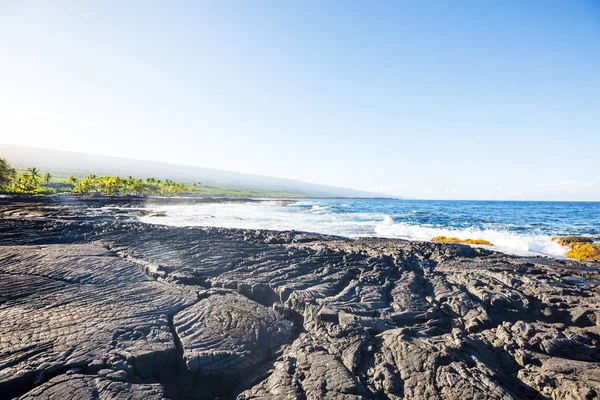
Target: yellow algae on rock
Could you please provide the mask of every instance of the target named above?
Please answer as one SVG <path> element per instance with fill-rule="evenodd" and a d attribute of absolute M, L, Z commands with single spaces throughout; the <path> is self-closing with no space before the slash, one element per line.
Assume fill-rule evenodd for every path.
<path fill-rule="evenodd" d="M 570 237 L 553 237 L 551 240 L 559 244 L 571 248 L 565 255 L 569 258 L 580 260 L 600 260 L 600 244 L 594 244 L 594 239 L 587 237 L 572 236 Z"/>
<path fill-rule="evenodd" d="M 600 245 L 596 244 L 588 243 L 576 243 L 571 246 L 571 250 L 566 253 L 567 257 L 579 260 L 600 260 Z"/>
<path fill-rule="evenodd" d="M 476 244 L 481 245 L 494 246 L 494 244 L 486 240 L 480 239 L 466 239 L 464 242 L 468 244 Z"/>
<path fill-rule="evenodd" d="M 481 245 L 494 246 L 492 243 L 486 240 L 478 239 L 460 239 L 456 237 L 437 236 L 432 238 L 432 241 L 436 242 L 455 243 L 461 243 L 468 244 Z"/>
<path fill-rule="evenodd" d="M 456 243 L 460 243 L 461 241 L 461 239 L 455 237 L 437 236 L 435 238 L 434 236 L 431 240 L 435 242 L 443 242 Z"/>

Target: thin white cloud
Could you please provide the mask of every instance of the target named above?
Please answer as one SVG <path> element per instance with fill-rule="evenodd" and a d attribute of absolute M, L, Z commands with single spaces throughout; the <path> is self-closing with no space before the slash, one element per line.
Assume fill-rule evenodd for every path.
<path fill-rule="evenodd" d="M 505 186 L 497 186 L 496 189 L 496 196 L 499 195 L 511 197 L 519 197 L 523 195 L 523 193 L 520 189 L 512 187 L 513 186 L 507 185 L 503 185 Z"/>
<path fill-rule="evenodd" d="M 101 125 L 98 122 L 71 117 L 66 115 L 50 111 L 41 110 L 17 104 L 0 104 L 0 116 L 4 116 L 22 118 L 34 120 L 42 120 L 55 123 L 69 123 L 78 125 L 84 127 L 97 127 Z"/>
<path fill-rule="evenodd" d="M 383 185 L 380 185 L 376 186 L 366 187 L 364 190 L 371 192 L 384 194 L 391 195 L 398 195 L 401 190 L 401 188 L 396 186 Z"/>
<path fill-rule="evenodd" d="M 598 182 L 591 181 L 569 180 L 563 180 L 565 181 L 551 183 L 539 184 L 535 186 L 544 190 L 556 190 L 585 188 L 589 188 L 595 185 Z"/>

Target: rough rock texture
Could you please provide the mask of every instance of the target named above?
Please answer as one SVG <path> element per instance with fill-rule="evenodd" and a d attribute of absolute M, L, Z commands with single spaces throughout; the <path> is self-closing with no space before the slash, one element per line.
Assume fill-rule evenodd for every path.
<path fill-rule="evenodd" d="M 273 309 L 259 304 L 235 292 L 213 291 L 205 293 L 205 298 L 175 316 L 174 323 L 175 330 L 182 344 L 184 361 L 190 371 L 199 371 L 205 375 L 221 375 L 234 374 L 261 363 L 273 357 L 274 353 L 284 344 L 289 343 L 292 336 L 293 323 L 283 318 Z"/>
<path fill-rule="evenodd" d="M 124 221 L 107 213 L 101 220 L 72 204 L 50 216 L 31 216 L 39 204 L 20 204 L 27 216 L 3 215 L 0 224 L 0 398 L 27 396 L 37 398 L 56 393 L 65 398 L 130 398 L 167 396 L 172 398 L 309 399 L 592 399 L 600 396 L 600 280 L 598 263 L 515 257 L 463 245 L 380 239 L 351 240 L 313 234 L 208 228 L 171 228 Z"/>
<path fill-rule="evenodd" d="M 103 377 L 95 377 L 78 373 L 69 373 L 58 376 L 32 390 L 20 398 L 21 400 L 44 399 L 106 399 L 157 400 L 165 398 L 162 388 L 160 384 L 133 384 Z"/>
<path fill-rule="evenodd" d="M 176 350 L 169 325 L 169 316 L 197 300 L 196 294 L 188 289 L 165 285 L 148 278 L 132 264 L 112 254 L 101 246 L 88 244 L 62 245 L 37 246 L 0 246 L 0 365 L 0 393 L 7 397 L 15 396 L 25 388 L 44 381 L 47 377 L 62 373 L 71 368 L 81 368 L 92 372 L 109 367 L 126 375 L 144 378 L 159 374 L 162 368 L 176 365 Z"/>

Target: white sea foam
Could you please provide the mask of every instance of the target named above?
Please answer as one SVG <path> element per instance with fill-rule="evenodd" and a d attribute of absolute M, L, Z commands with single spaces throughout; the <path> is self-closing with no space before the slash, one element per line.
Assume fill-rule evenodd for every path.
<path fill-rule="evenodd" d="M 552 237 L 544 235 L 531 235 L 517 234 L 508 230 L 480 229 L 475 228 L 455 229 L 414 225 L 406 223 L 394 223 L 390 216 L 385 216 L 384 220 L 377 225 L 375 230 L 378 235 L 383 237 L 402 238 L 416 240 L 430 240 L 436 236 L 456 237 L 460 239 L 481 239 L 486 240 L 494 244 L 494 249 L 512 254 L 523 255 L 540 254 L 558 257 L 563 257 L 568 249 L 552 241 Z"/>
<path fill-rule="evenodd" d="M 568 249 L 551 241 L 551 237 L 544 235 L 526 235 L 499 229 L 479 229 L 475 228 L 457 229 L 417 225 L 406 222 L 394 222 L 388 215 L 373 213 L 331 213 L 332 206 L 305 202 L 288 205 L 277 201 L 267 201 L 259 203 L 206 204 L 150 207 L 155 211 L 162 211 L 166 213 L 166 217 L 145 217 L 141 219 L 145 222 L 175 226 L 205 226 L 254 229 L 294 230 L 355 237 L 373 236 L 417 240 L 430 240 L 435 236 L 450 236 L 462 239 L 485 239 L 495 244 L 494 249 L 512 254 L 525 255 L 541 254 L 562 258 Z"/>

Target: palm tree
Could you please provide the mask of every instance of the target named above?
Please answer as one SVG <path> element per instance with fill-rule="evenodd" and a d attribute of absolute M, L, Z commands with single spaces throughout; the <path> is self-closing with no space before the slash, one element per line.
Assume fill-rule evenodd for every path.
<path fill-rule="evenodd" d="M 22 175 L 15 181 L 14 185 L 15 189 L 19 192 L 33 192 L 39 189 L 39 179 L 35 179 L 31 174 L 27 173 Z"/>
<path fill-rule="evenodd" d="M 36 180 L 40 179 L 40 171 L 38 168 L 34 167 L 28 167 L 27 170 L 26 174 L 30 176 L 31 176 L 32 179 Z"/>
<path fill-rule="evenodd" d="M 43 174 L 43 179 L 46 183 L 50 183 L 50 182 L 52 178 L 52 177 L 51 173 L 48 172 Z"/>

